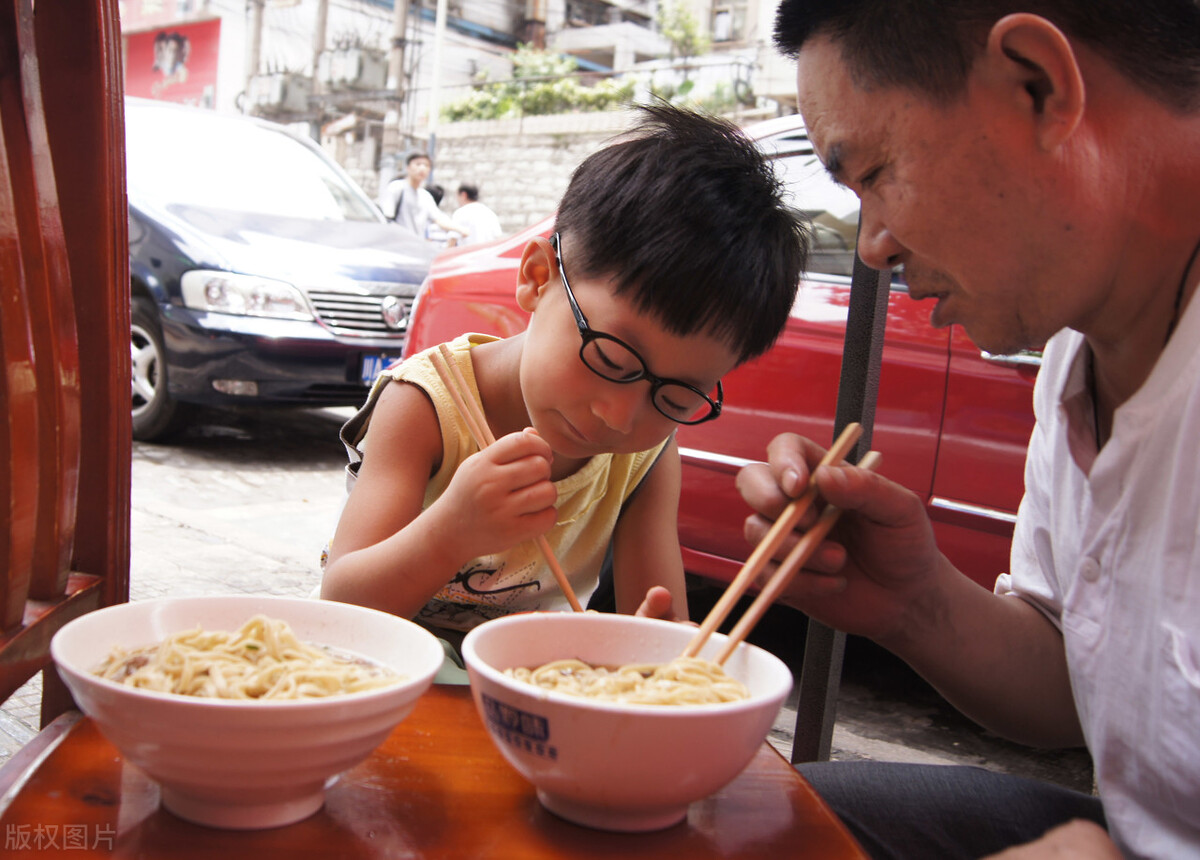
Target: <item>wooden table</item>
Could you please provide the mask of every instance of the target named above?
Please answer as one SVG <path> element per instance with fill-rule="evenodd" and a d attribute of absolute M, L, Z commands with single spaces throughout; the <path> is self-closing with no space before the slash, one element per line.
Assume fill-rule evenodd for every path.
<path fill-rule="evenodd" d="M 159 807 L 159 788 L 138 768 L 125 762 L 86 716 L 66 726 L 56 747 L 28 764 L 1 800 L 0 833 L 3 857 L 221 858 L 448 858 L 688 858 L 865 858 L 838 820 L 794 769 L 767 743 L 737 780 L 712 797 L 691 805 L 686 822 L 649 835 L 600 832 L 566 822 L 541 808 L 531 787 L 497 752 L 474 708 L 467 686 L 434 686 L 373 755 L 329 788 L 324 809 L 300 823 L 267 831 L 222 831 L 188 823 Z"/>

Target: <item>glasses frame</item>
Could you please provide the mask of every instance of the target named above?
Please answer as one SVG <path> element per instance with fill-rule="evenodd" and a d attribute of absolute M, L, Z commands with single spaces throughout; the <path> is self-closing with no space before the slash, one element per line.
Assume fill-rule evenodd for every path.
<path fill-rule="evenodd" d="M 723 405 L 723 385 L 719 379 L 716 384 L 717 397 L 715 401 L 704 391 L 682 380 L 660 377 L 650 372 L 644 359 L 637 350 L 616 336 L 593 329 L 589 324 L 577 301 L 566 275 L 562 260 L 560 232 L 555 231 L 549 240 L 554 252 L 559 276 L 566 293 L 582 341 L 579 353 L 580 360 L 589 370 L 602 379 L 617 384 L 629 384 L 645 380 L 651 383 L 650 399 L 653 406 L 663 416 L 676 423 L 691 426 L 713 420 L 720 416 Z M 613 342 L 635 358 L 641 369 L 638 375 L 620 379 L 613 379 L 593 367 L 586 359 L 585 352 L 589 344 L 597 340 Z M 667 385 L 680 386 L 700 396 L 710 406 L 710 411 L 701 417 L 689 420 L 683 420 L 670 415 L 659 406 L 656 398 L 657 392 Z"/>

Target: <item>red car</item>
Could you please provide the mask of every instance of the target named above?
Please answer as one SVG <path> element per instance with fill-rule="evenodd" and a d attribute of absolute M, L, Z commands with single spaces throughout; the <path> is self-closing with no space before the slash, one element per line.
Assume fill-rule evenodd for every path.
<path fill-rule="evenodd" d="M 1032 388 L 1040 361 L 1039 355 L 993 356 L 981 352 L 958 326 L 937 330 L 927 321 L 931 306 L 912 301 L 898 278 L 891 289 L 872 447 L 883 454 L 880 471 L 924 498 L 942 550 L 970 578 L 990 589 L 997 575 L 1007 569 L 1013 522 L 1023 490 L 1023 463 L 1032 425 Z M 734 477 L 741 466 L 764 457 L 768 441 L 782 431 L 794 431 L 829 445 L 832 437 L 858 217 L 858 198 L 830 180 L 811 148 L 798 116 L 764 122 L 747 130 L 774 162 L 796 206 L 812 215 L 817 245 L 784 334 L 767 354 L 736 369 L 724 379 L 725 401 L 720 419 L 677 430 L 684 472 L 679 531 L 687 571 L 702 577 L 729 582 L 751 550 L 741 531 L 749 510 L 736 491 Z M 552 218 L 487 246 L 446 253 L 437 259 L 418 297 L 405 350 L 408 355 L 469 330 L 506 336 L 524 329 L 527 318 L 514 301 L 515 272 L 524 244 L 535 235 L 549 235 Z"/>

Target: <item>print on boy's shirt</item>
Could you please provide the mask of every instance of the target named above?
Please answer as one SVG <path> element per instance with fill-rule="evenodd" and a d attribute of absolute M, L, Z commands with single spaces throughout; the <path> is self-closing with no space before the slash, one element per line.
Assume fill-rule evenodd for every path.
<path fill-rule="evenodd" d="M 543 590 L 537 575 L 537 565 L 532 563 L 520 565 L 516 571 L 507 571 L 505 561 L 493 566 L 488 564 L 488 557 L 473 561 L 459 571 L 429 602 L 418 614 L 419 621 L 430 625 L 452 629 L 469 629 L 483 621 L 530 609 L 531 596 Z"/>
<path fill-rule="evenodd" d="M 471 577 L 483 577 L 480 585 L 486 585 L 489 578 L 494 578 L 503 568 L 490 569 L 485 567 L 477 567 L 473 563 L 464 569 L 459 571 L 438 596 L 439 598 L 446 590 L 453 591 L 453 586 L 460 584 L 469 593 L 475 595 L 494 595 L 509 591 L 513 591 L 531 587 L 541 590 L 541 583 L 536 580 L 528 580 L 498 587 L 474 587 L 471 582 Z"/>

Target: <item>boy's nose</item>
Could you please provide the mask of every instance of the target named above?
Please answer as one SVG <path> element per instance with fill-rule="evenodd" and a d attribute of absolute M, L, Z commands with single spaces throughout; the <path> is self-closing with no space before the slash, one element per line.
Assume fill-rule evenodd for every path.
<path fill-rule="evenodd" d="M 622 434 L 630 433 L 639 414 L 645 408 L 651 408 L 648 397 L 648 387 L 644 384 L 633 383 L 624 385 L 608 385 L 609 390 L 602 392 L 592 402 L 592 412 L 604 422 L 607 427 Z"/>

